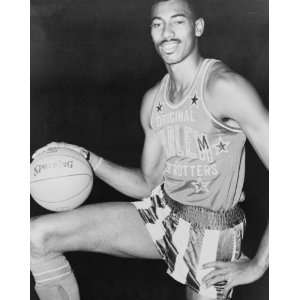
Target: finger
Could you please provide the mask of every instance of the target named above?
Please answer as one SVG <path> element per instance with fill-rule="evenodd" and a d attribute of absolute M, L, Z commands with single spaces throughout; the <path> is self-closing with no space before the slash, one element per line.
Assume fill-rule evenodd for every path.
<path fill-rule="evenodd" d="M 202 267 L 204 269 L 210 268 L 214 268 L 218 269 L 226 267 L 229 264 L 225 262 L 215 261 L 216 262 L 211 262 L 203 264 Z"/>
<path fill-rule="evenodd" d="M 240 257 L 239 257 L 237 261 L 248 261 L 251 259 L 242 252 Z"/>
<path fill-rule="evenodd" d="M 32 157 L 33 159 L 37 156 L 46 151 L 46 150 L 48 146 L 43 146 L 45 147 L 40 148 L 33 153 Z"/>
<path fill-rule="evenodd" d="M 57 142 L 51 141 L 53 142 L 48 143 L 47 145 L 42 148 L 44 148 L 48 149 L 49 148 L 54 148 L 58 147 L 59 143 Z"/>
<path fill-rule="evenodd" d="M 80 153 L 83 148 L 80 147 L 76 145 L 63 142 L 59 142 L 61 143 L 57 143 L 57 147 L 62 148 L 66 148 Z"/>
<path fill-rule="evenodd" d="M 51 142 L 35 151 L 32 156 L 33 159 L 37 156 L 49 150 L 49 149 L 56 148 L 58 147 L 58 143 L 56 142 Z"/>
<path fill-rule="evenodd" d="M 225 275 L 227 272 L 223 269 L 217 269 L 215 270 L 214 270 L 209 273 L 203 277 L 202 281 L 205 282 L 209 280 L 210 280 L 216 276 L 221 275 Z"/>
<path fill-rule="evenodd" d="M 220 283 L 224 281 L 228 281 L 226 280 L 227 278 L 226 274 L 220 274 L 222 275 L 218 275 L 211 279 L 206 281 L 206 286 L 209 287 L 215 284 Z"/>
<path fill-rule="evenodd" d="M 225 297 L 225 299 L 227 299 L 229 295 L 231 290 L 232 290 L 233 286 L 231 284 L 227 284 L 224 289 L 223 293 Z"/>

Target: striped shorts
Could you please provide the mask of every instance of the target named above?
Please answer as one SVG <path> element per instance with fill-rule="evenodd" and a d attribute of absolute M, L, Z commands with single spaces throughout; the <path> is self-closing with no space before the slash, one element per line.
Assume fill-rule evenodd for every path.
<path fill-rule="evenodd" d="M 216 299 L 227 299 L 223 294 L 224 286 L 227 282 L 221 282 L 213 286 L 206 288 L 201 282 L 202 278 L 213 269 L 201 269 L 204 263 L 216 261 L 233 261 L 239 259 L 241 252 L 241 245 L 245 224 L 245 216 L 243 212 L 240 208 L 236 207 L 228 211 L 220 213 L 205 209 L 201 207 L 181 204 L 169 198 L 163 190 L 163 186 L 159 186 L 152 192 L 151 196 L 140 201 L 133 202 L 138 211 L 145 223 L 147 229 L 160 254 L 167 264 L 167 273 L 177 281 L 188 286 L 198 293 L 209 298 Z"/>

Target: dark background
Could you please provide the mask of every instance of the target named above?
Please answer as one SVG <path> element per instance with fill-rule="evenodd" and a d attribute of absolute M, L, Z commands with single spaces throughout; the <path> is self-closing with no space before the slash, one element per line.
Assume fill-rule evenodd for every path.
<path fill-rule="evenodd" d="M 149 32 L 149 18 L 150 0 L 31 0 L 31 152 L 51 141 L 63 141 L 80 145 L 118 163 L 132 167 L 138 167 L 143 143 L 143 134 L 139 121 L 139 111 L 141 99 L 146 90 L 155 84 L 165 74 L 165 68 L 153 48 Z M 205 35 L 200 39 L 199 47 L 203 56 L 221 59 L 233 69 L 247 78 L 256 88 L 268 108 L 268 0 L 207 0 L 201 2 L 206 25 Z M 184 288 L 165 274 L 165 264 L 159 261 L 121 259 L 98 254 L 78 252 L 67 254 L 79 282 L 82 300 L 119 299 L 157 300 L 174 299 L 184 299 Z M 243 251 L 250 257 L 254 255 L 268 219 L 268 174 L 248 143 L 247 152 L 245 190 L 247 198 L 243 206 L 247 215 L 248 223 Z M 260 280 L 250 285 L 240 287 L 235 290 L 234 299 L 268 299 L 268 271 Z M 126 201 L 130 200 L 96 179 L 92 193 L 86 203 L 92 203 L 108 201 Z M 50 213 L 31 200 L 31 216 Z M 31 300 L 37 299 L 33 287 L 33 281 L 31 276 Z"/>

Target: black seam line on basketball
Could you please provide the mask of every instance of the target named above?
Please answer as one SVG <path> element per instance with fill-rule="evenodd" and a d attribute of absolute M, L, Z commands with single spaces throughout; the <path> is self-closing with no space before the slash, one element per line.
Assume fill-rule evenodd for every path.
<path fill-rule="evenodd" d="M 79 195 L 84 192 L 87 188 L 89 188 L 90 185 L 92 185 L 92 182 L 90 183 L 79 192 L 76 194 L 66 199 L 53 202 L 45 201 L 38 199 L 39 202 L 46 203 L 50 203 L 52 204 L 64 202 L 70 200 L 70 199 Z"/>
<path fill-rule="evenodd" d="M 70 177 L 81 175 L 85 175 L 91 177 L 92 177 L 92 176 L 86 173 L 75 173 L 77 174 L 66 175 L 62 176 L 50 177 L 45 178 L 32 181 L 29 183 L 35 183 L 47 180 L 52 180 L 61 178 Z"/>
<path fill-rule="evenodd" d="M 75 157 L 71 155 L 62 155 L 65 157 L 73 158 L 74 160 L 78 160 L 80 162 L 84 163 L 88 163 L 89 164 L 84 157 L 81 157 L 81 154 L 78 153 L 79 156 L 82 161 L 79 160 L 78 159 L 78 157 Z M 55 153 L 56 154 L 52 153 L 47 153 L 50 154 L 54 154 L 49 156 L 54 157 L 55 157 L 59 158 L 60 156 L 59 154 Z M 36 160 L 35 162 L 39 162 L 38 161 L 43 159 L 46 157 L 42 157 L 42 158 Z"/>

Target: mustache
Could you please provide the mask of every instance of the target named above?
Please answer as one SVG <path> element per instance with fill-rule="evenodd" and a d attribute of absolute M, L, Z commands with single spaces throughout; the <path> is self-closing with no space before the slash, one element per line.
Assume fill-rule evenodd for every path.
<path fill-rule="evenodd" d="M 171 39 L 167 40 L 164 40 L 159 43 L 159 46 L 161 46 L 165 43 L 170 42 L 180 42 L 180 40 L 178 39 Z"/>

